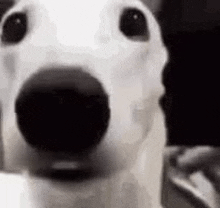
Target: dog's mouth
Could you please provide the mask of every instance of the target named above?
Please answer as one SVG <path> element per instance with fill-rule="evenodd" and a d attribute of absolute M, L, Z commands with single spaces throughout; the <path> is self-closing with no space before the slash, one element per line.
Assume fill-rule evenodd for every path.
<path fill-rule="evenodd" d="M 112 165 L 111 158 L 105 151 L 94 151 L 74 154 L 70 153 L 62 153 L 52 152 L 47 155 L 52 156 L 45 163 L 44 159 L 46 155 L 45 152 L 40 152 L 42 151 L 37 150 L 39 154 L 39 159 L 42 159 L 42 161 L 36 164 L 31 164 L 28 168 L 29 175 L 33 175 L 39 177 L 45 178 L 49 178 L 55 180 L 80 182 L 81 181 L 90 180 L 99 177 L 104 178 L 108 176 L 113 173 L 117 169 L 114 169 Z"/>
<path fill-rule="evenodd" d="M 98 170 L 96 167 L 94 167 L 86 161 L 80 161 L 74 160 L 76 161 L 59 160 L 55 160 L 51 165 L 41 168 L 43 167 L 37 167 L 29 169 L 28 170 L 28 175 L 37 178 L 43 178 L 55 181 L 61 181 L 66 182 L 64 181 L 79 182 L 89 180 L 94 179 L 92 178 L 102 177 L 106 175 L 105 171 Z M 9 170 L 7 169 L 3 171 L 7 173 L 19 174 L 23 174 L 27 172 L 27 170 L 21 169 L 17 169 Z"/>
<path fill-rule="evenodd" d="M 87 161 L 80 161 L 74 160 L 76 161 L 72 161 L 60 160 L 62 161 L 57 160 L 52 163 L 51 166 L 46 169 L 42 169 L 40 168 L 30 172 L 32 176 L 33 175 L 39 177 L 48 178 L 65 181 L 65 180 L 70 181 L 80 181 L 89 179 L 95 177 L 98 173 L 98 171 Z"/>

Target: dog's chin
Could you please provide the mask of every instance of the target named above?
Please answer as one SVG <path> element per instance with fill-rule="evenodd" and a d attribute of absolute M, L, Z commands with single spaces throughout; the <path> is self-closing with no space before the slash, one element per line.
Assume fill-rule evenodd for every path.
<path fill-rule="evenodd" d="M 88 180 L 99 176 L 100 174 L 98 170 L 94 167 L 87 161 L 76 161 L 78 160 L 72 161 L 67 161 L 63 160 L 61 161 L 57 161 L 51 164 L 51 166 L 46 168 L 40 168 L 33 170 L 29 171 L 29 175 L 39 178 L 49 178 L 54 180 L 65 181 L 75 181 L 73 182 Z"/>
<path fill-rule="evenodd" d="M 95 179 L 96 178 L 103 178 L 107 177 L 117 170 L 112 166 L 111 158 L 107 155 L 106 151 L 99 151 L 100 146 L 75 153 L 71 152 L 66 152 L 62 151 L 59 152 L 33 148 L 29 145 L 26 147 L 33 150 L 36 159 L 33 163 L 29 162 L 27 166 L 23 169 L 31 176 L 38 178 L 47 178 L 51 180 L 68 181 L 78 182 Z M 32 157 L 31 153 L 29 156 Z M 24 170 L 20 170 L 20 172 Z"/>
<path fill-rule="evenodd" d="M 19 173 L 28 172 L 29 175 L 33 175 L 37 177 L 47 177 L 60 179 L 65 180 L 84 180 L 94 178 L 105 178 L 119 171 L 122 167 L 121 162 L 119 163 L 120 156 L 117 155 L 112 147 L 108 144 L 109 139 L 106 136 L 101 143 L 96 146 L 92 148 L 81 151 L 75 152 L 63 151 L 54 151 L 46 149 L 47 148 L 41 149 L 37 148 L 27 143 L 20 132 L 18 128 L 11 128 L 10 127 L 10 131 L 6 131 L 5 129 L 9 129 L 6 125 L 3 132 L 5 138 L 9 139 L 5 140 L 4 171 L 8 172 Z"/>
<path fill-rule="evenodd" d="M 36 151 L 38 155 L 38 158 L 43 160 L 47 157 L 49 157 L 49 159 L 44 162 L 42 162 L 38 166 L 38 164 L 31 166 L 27 167 L 27 170 L 29 174 L 34 176 L 37 177 L 42 177 L 51 178 L 59 180 L 85 180 L 89 178 L 94 177 L 99 173 L 98 169 L 93 163 L 90 158 L 90 153 L 88 152 L 71 153 L 69 152 L 56 152 L 39 150 L 35 149 L 35 153 Z"/>

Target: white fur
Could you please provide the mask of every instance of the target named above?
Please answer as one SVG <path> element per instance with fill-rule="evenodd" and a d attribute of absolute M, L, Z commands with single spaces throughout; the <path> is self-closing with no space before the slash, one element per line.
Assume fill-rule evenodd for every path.
<path fill-rule="evenodd" d="M 91 163 L 100 166 L 104 165 L 110 174 L 104 177 L 99 177 L 78 183 L 58 182 L 48 179 L 42 179 L 24 173 L 19 180 L 23 181 L 19 186 L 17 195 L 21 189 L 25 195 L 17 200 L 23 200 L 27 207 L 42 208 L 50 207 L 75 208 L 87 207 L 92 208 L 160 208 L 161 180 L 163 148 L 166 142 L 166 136 L 163 116 L 158 101 L 163 92 L 163 87 L 161 83 L 161 74 L 167 59 L 167 53 L 162 41 L 159 26 L 149 10 L 140 2 L 135 0 L 27 0 L 18 0 L 17 4 L 3 17 L 2 24 L 7 16 L 15 11 L 27 11 L 30 25 L 28 34 L 24 40 L 18 45 L 7 47 L 0 45 L 0 100 L 2 104 L 3 119 L 2 131 L 4 146 L 4 170 L 24 170 L 29 171 L 36 168 L 44 168 L 56 162 L 53 153 L 39 153 L 30 148 L 24 141 L 19 131 L 15 120 L 14 105 L 16 96 L 25 80 L 42 67 L 52 64 L 76 66 L 82 66 L 102 83 L 109 96 L 111 115 L 110 125 L 106 135 L 102 142 L 95 151 L 91 153 Z M 146 42 L 138 42 L 127 39 L 119 30 L 118 24 L 121 10 L 126 6 L 138 8 L 144 12 L 146 16 L 150 33 L 150 39 Z M 25 206 L 17 203 L 17 207 L 25 207 Z"/>

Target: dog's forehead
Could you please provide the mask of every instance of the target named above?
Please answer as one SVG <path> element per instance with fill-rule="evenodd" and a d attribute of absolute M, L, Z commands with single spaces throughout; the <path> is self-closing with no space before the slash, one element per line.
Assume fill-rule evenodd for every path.
<path fill-rule="evenodd" d="M 92 0 L 94 1 L 88 0 L 14 0 L 14 3 L 17 4 L 21 4 L 25 5 L 29 4 L 33 5 L 50 6 L 48 7 L 59 6 L 62 10 L 62 7 L 72 6 L 73 11 L 74 9 L 73 5 L 74 6 L 78 8 L 82 7 L 83 8 L 89 7 L 92 11 L 95 8 L 102 8 L 109 5 L 140 5 L 145 5 L 139 0 Z"/>
<path fill-rule="evenodd" d="M 73 35 L 83 39 L 87 38 L 86 34 L 90 35 L 90 39 L 96 35 L 94 34 L 115 34 L 111 37 L 118 39 L 119 34 L 116 28 L 119 24 L 120 18 L 125 8 L 135 8 L 139 10 L 144 14 L 147 21 L 147 25 L 150 36 L 149 42 L 155 43 L 155 41 L 160 44 L 161 40 L 160 28 L 151 12 L 144 3 L 140 0 L 71 0 L 14 0 L 15 4 L 2 19 L 3 23 L 9 15 L 15 12 L 24 12 L 27 14 L 29 23 L 31 29 L 38 28 L 41 34 L 45 30 L 45 34 L 50 32 L 61 33 L 60 37 L 67 36 L 71 37 Z"/>
<path fill-rule="evenodd" d="M 15 0 L 16 6 L 15 4 L 15 9 L 22 9 L 30 7 L 31 8 L 41 8 L 47 10 L 51 14 L 57 14 L 55 15 L 61 14 L 63 15 L 68 14 L 69 16 L 73 15 L 73 16 L 81 14 L 85 14 L 89 16 L 90 14 L 99 15 L 100 13 L 105 12 L 109 9 L 107 8 L 118 9 L 122 9 L 125 7 L 134 7 L 142 9 L 146 11 L 147 9 L 141 1 L 137 0 L 84 0 Z"/>
<path fill-rule="evenodd" d="M 42 25 L 42 21 L 46 25 L 50 27 L 52 22 L 53 27 L 59 28 L 63 30 L 64 32 L 74 27 L 76 32 L 81 33 L 82 28 L 89 27 L 83 32 L 88 32 L 92 35 L 92 31 L 105 30 L 105 27 L 108 27 L 107 31 L 116 24 L 118 24 L 120 16 L 122 13 L 123 9 L 130 8 L 135 8 L 141 10 L 144 14 L 147 20 L 148 28 L 151 34 L 151 40 L 158 41 L 160 42 L 161 38 L 159 25 L 157 23 L 154 17 L 146 5 L 140 0 L 14 0 L 15 4 L 13 8 L 5 15 L 2 22 L 6 19 L 8 15 L 14 12 L 22 11 L 26 11 L 31 18 L 30 24 L 36 24 Z"/>

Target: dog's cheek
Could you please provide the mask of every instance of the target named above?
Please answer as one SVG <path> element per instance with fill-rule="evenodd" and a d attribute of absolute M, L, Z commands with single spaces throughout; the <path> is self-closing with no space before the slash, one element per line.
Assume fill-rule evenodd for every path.
<path fill-rule="evenodd" d="M 155 101 L 155 99 L 153 96 L 148 99 L 144 99 L 138 103 L 138 104 L 134 106 L 133 111 L 133 117 L 134 123 L 135 123 L 141 126 L 142 128 L 143 133 L 142 137 L 145 138 L 148 132 L 151 128 L 153 121 L 153 117 L 156 110 L 154 105 L 158 105 L 157 104 Z M 153 99 L 154 99 L 154 100 L 150 100 Z"/>
<path fill-rule="evenodd" d="M 14 53 L 8 53 L 10 54 L 6 54 L 3 59 L 3 65 L 5 66 L 3 66 L 5 69 L 5 75 L 6 73 L 8 77 L 9 76 L 10 79 L 14 79 L 16 73 L 15 68 L 16 68 L 15 65 L 16 58 L 14 57 L 16 57 Z"/>
<path fill-rule="evenodd" d="M 5 102 L 8 95 L 9 89 L 10 85 L 11 87 L 11 82 L 12 82 L 15 76 L 15 56 L 12 54 L 7 54 L 5 55 L 0 57 L 0 102 L 4 103 Z"/>

